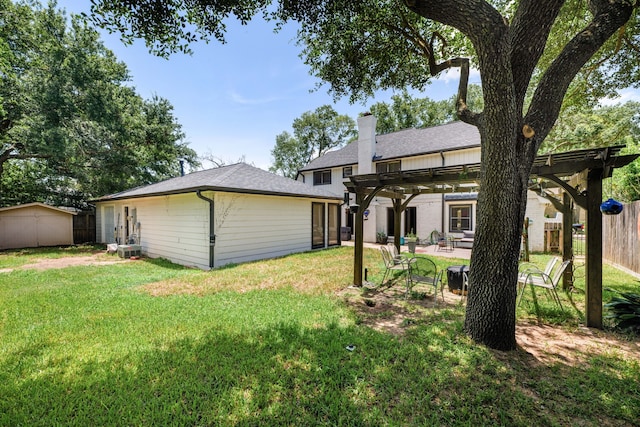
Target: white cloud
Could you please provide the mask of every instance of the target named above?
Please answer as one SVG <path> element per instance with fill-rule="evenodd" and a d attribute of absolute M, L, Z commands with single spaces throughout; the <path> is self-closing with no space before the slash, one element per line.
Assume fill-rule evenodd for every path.
<path fill-rule="evenodd" d="M 232 102 L 243 105 L 262 105 L 267 104 L 281 100 L 281 97 L 274 96 L 262 98 L 248 98 L 232 90 L 227 93 Z"/>
<path fill-rule="evenodd" d="M 601 105 L 606 106 L 621 104 L 631 101 L 640 102 L 640 92 L 638 89 L 629 88 L 618 91 L 618 97 L 614 98 L 604 98 L 600 100 Z"/>
<path fill-rule="evenodd" d="M 460 68 L 456 67 L 447 70 L 440 74 L 435 80 L 446 84 L 453 83 L 457 84 L 460 78 Z M 469 81 L 472 83 L 480 83 L 480 71 L 471 67 L 469 75 Z"/>

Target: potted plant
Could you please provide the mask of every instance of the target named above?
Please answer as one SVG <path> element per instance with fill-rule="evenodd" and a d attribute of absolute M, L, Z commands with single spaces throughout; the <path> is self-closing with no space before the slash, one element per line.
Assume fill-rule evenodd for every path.
<path fill-rule="evenodd" d="M 382 244 L 386 244 L 387 242 L 387 236 L 385 232 L 381 231 L 378 231 L 376 235 L 376 242 Z"/>
<path fill-rule="evenodd" d="M 405 237 L 405 241 L 408 247 L 410 253 L 415 253 L 418 238 L 415 234 L 414 235 L 413 228 L 410 233 L 408 233 Z"/>

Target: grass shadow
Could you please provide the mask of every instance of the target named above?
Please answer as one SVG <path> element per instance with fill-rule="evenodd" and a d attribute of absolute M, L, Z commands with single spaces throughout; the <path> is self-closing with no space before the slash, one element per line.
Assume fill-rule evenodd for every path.
<path fill-rule="evenodd" d="M 616 394 L 638 392 L 638 387 L 616 373 L 617 359 L 601 359 L 599 367 L 558 364 L 552 368 L 537 366 L 528 354 L 510 357 L 474 345 L 461 335 L 461 323 L 435 324 L 414 328 L 409 336 L 401 340 L 365 328 L 330 326 L 310 329 L 294 324 L 280 324 L 239 334 L 210 329 L 200 337 L 176 340 L 143 352 L 125 354 L 119 359 L 85 361 L 68 371 L 71 360 L 58 361 L 58 368 L 44 371 L 37 375 L 12 376 L 3 368 L 0 425 L 109 425 L 114 423 L 145 425 L 289 425 L 293 419 L 299 425 L 465 425 L 481 423 L 499 425 L 529 426 L 533 418 L 538 425 L 597 425 L 596 419 L 630 425 L 638 414 L 638 407 L 617 408 Z M 24 355 L 11 354 L 2 363 L 18 367 Z M 606 383 L 612 399 L 597 400 Z M 33 348 L 25 353 L 38 358 L 39 351 Z M 541 380 L 554 377 L 551 384 Z"/>

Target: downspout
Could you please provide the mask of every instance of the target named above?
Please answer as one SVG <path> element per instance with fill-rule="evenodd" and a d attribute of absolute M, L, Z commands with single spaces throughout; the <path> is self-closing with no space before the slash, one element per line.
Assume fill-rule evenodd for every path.
<path fill-rule="evenodd" d="M 205 201 L 205 202 L 209 203 L 210 211 L 209 215 L 210 219 L 209 224 L 209 266 L 212 270 L 214 267 L 214 252 L 216 236 L 215 237 L 214 223 L 215 225 L 214 218 L 215 209 L 214 200 L 210 199 L 206 197 L 201 194 L 201 190 L 197 190 L 196 194 L 198 198 Z"/>
<path fill-rule="evenodd" d="M 446 233 L 445 230 L 445 215 L 446 211 L 445 200 L 445 194 L 441 192 L 441 227 L 442 233 Z M 440 150 L 440 154 L 442 161 L 442 165 L 444 168 L 445 164 L 445 159 L 444 152 Z"/>

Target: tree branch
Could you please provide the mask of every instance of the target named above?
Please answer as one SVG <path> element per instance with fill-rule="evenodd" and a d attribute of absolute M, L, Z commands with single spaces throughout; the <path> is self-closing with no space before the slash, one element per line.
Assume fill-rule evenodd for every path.
<path fill-rule="evenodd" d="M 553 24 L 565 0 L 524 0 L 520 3 L 512 21 L 510 36 L 512 49 L 511 56 L 512 71 L 518 111 L 522 111 L 527 89 L 532 75 L 539 60 L 542 55 Z"/>
<path fill-rule="evenodd" d="M 593 0 L 589 3 L 595 10 L 592 22 L 569 42 L 547 70 L 543 76 L 534 94 L 532 102 L 523 121 L 533 128 L 537 135 L 536 143 L 531 145 L 528 149 L 535 153 L 557 119 L 565 95 L 571 82 L 580 70 L 588 61 L 615 32 L 628 21 L 633 10 L 633 6 L 626 0 Z"/>
<path fill-rule="evenodd" d="M 464 34 L 476 45 L 482 41 L 486 42 L 487 30 L 488 29 L 497 34 L 502 32 L 507 26 L 499 12 L 486 1 L 470 0 L 441 0 L 437 1 L 427 0 L 403 0 L 410 10 L 427 19 L 433 20 L 456 28 Z"/>

